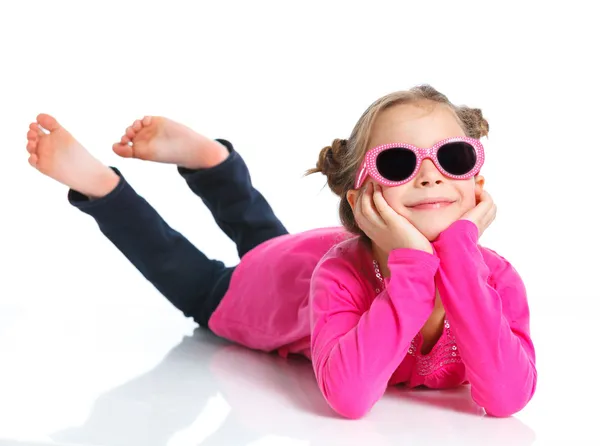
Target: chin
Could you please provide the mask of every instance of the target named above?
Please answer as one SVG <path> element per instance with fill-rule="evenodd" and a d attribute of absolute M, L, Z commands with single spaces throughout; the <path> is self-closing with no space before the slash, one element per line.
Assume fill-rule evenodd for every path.
<path fill-rule="evenodd" d="M 431 242 L 435 241 L 443 231 L 447 229 L 455 220 L 449 220 L 444 223 L 440 221 L 433 223 L 424 224 L 420 225 L 415 225 L 420 232 Z"/>
<path fill-rule="evenodd" d="M 443 231 L 441 230 L 430 230 L 432 231 L 427 231 L 423 232 L 423 233 L 427 239 L 431 242 L 434 242 L 439 236 Z"/>

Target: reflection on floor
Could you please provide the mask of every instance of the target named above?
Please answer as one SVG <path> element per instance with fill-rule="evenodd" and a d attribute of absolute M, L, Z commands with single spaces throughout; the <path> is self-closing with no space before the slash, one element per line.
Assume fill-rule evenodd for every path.
<path fill-rule="evenodd" d="M 191 336 L 185 337 L 155 368 L 99 396 L 83 424 L 48 434 L 56 444 L 135 446 L 157 446 L 185 444 L 200 444 L 204 446 L 287 444 L 333 445 L 363 445 L 370 441 L 380 445 L 415 444 L 508 445 L 517 446 L 534 444 L 534 432 L 516 418 L 496 419 L 483 416 L 483 411 L 472 402 L 468 387 L 447 391 L 391 389 L 366 419 L 358 421 L 341 420 L 330 410 L 320 394 L 309 362 L 301 358 L 282 359 L 276 356 L 254 352 L 219 340 L 199 328 Z"/>

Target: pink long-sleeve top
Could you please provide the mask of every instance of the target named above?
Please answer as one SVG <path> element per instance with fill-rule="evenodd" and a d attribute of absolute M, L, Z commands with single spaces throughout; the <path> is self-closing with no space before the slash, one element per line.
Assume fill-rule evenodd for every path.
<path fill-rule="evenodd" d="M 367 414 L 389 386 L 403 383 L 410 387 L 423 386 L 439 389 L 470 383 L 473 400 L 493 416 L 508 416 L 522 409 L 533 396 L 536 385 L 535 353 L 529 330 L 529 310 L 523 281 L 508 261 L 495 252 L 478 244 L 478 229 L 471 221 L 457 220 L 433 242 L 434 254 L 411 249 L 396 249 L 390 253 L 388 260 L 389 277 L 383 278 L 377 273 L 370 247 L 341 228 L 326 228 L 275 238 L 260 245 L 245 255 L 234 272 L 228 291 L 208 323 L 210 328 L 217 335 L 250 348 L 269 352 L 276 351 L 284 357 L 291 353 L 303 355 L 312 361 L 319 388 L 332 409 L 346 418 L 359 418 Z M 429 353 L 421 354 L 422 337 L 420 331 L 434 309 L 436 287 L 446 313 L 443 334 Z"/>

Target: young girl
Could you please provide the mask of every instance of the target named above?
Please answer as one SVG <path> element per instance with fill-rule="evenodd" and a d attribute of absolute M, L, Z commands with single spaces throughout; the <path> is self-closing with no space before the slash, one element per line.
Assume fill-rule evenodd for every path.
<path fill-rule="evenodd" d="M 93 217 L 105 235 L 165 297 L 181 311 L 217 335 L 256 350 L 303 355 L 312 361 L 320 391 L 333 409 L 348 419 L 365 416 L 390 385 L 425 386 L 438 389 L 470 383 L 473 400 L 493 416 L 508 416 L 522 409 L 531 399 L 536 387 L 535 351 L 529 333 L 529 312 L 524 284 L 509 262 L 493 251 L 478 245 L 478 239 L 495 217 L 495 204 L 483 189 L 484 179 L 480 174 L 485 152 L 479 140 L 489 130 L 480 110 L 456 106 L 429 85 L 387 95 L 373 103 L 361 117 L 348 140 L 338 139 L 322 150 L 316 167 L 308 173 L 323 172 L 332 190 L 341 197 L 340 214 L 343 226 L 289 235 L 261 194 L 253 187 L 244 160 L 227 140 L 210 140 L 177 123 L 161 117 L 147 117 L 134 123 L 113 149 L 120 156 L 174 164 L 187 183 L 211 211 L 218 225 L 236 243 L 241 262 L 233 269 L 200 253 L 188 240 L 167 225 L 156 211 L 134 191 L 118 170 L 102 165 L 50 116 L 40 114 L 28 133 L 29 163 L 43 173 L 69 187 L 69 203 Z"/>

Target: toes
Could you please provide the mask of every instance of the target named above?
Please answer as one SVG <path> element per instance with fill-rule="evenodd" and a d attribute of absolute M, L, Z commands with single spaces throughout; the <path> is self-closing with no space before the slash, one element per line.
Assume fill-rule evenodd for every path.
<path fill-rule="evenodd" d="M 136 132 L 134 131 L 133 127 L 127 127 L 125 135 L 131 139 L 135 136 Z"/>
<path fill-rule="evenodd" d="M 131 139 L 125 135 L 121 138 L 121 144 L 129 144 L 131 141 Z"/>
<path fill-rule="evenodd" d="M 130 145 L 126 144 L 118 144 L 118 143 L 113 145 L 113 151 L 119 156 L 126 158 L 131 158 L 133 155 L 133 149 Z"/>
<path fill-rule="evenodd" d="M 136 120 L 132 126 L 133 130 L 136 132 L 137 132 L 142 129 L 142 121 L 140 120 Z"/>
<path fill-rule="evenodd" d="M 26 145 L 28 153 L 33 153 L 36 151 L 37 145 L 37 141 L 28 141 L 27 146 Z"/>
<path fill-rule="evenodd" d="M 53 131 L 57 130 L 61 127 L 60 126 L 55 118 L 49 115 L 45 114 L 42 114 L 38 115 L 36 120 L 41 126 L 49 131 Z"/>
<path fill-rule="evenodd" d="M 30 141 L 37 141 L 37 140 L 39 136 L 38 132 L 34 130 L 29 130 L 27 134 L 27 140 Z"/>
<path fill-rule="evenodd" d="M 143 125 L 146 126 L 150 125 L 152 118 L 151 116 L 145 116 L 142 121 Z"/>
<path fill-rule="evenodd" d="M 37 122 L 30 124 L 29 129 L 36 132 L 38 136 L 42 136 L 45 134 Z"/>
<path fill-rule="evenodd" d="M 28 160 L 29 164 L 33 167 L 37 167 L 38 158 L 37 155 L 33 154 L 31 154 Z"/>

